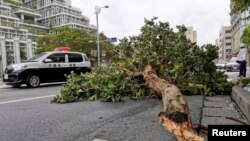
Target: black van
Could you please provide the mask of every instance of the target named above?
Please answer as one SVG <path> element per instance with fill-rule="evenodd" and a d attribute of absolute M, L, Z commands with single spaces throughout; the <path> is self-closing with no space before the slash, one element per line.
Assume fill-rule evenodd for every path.
<path fill-rule="evenodd" d="M 28 60 L 24 63 L 16 64 L 14 64 L 7 66 L 3 75 L 3 82 L 7 85 L 11 85 L 14 87 L 20 87 L 20 85 L 25 84 L 29 87 L 37 87 L 42 83 L 57 82 L 61 82 L 66 81 L 67 78 L 64 76 L 69 74 L 73 71 L 78 74 L 83 73 L 90 72 L 91 70 L 91 66 L 90 61 L 86 55 L 86 54 L 81 53 L 77 52 L 54 51 L 52 52 L 45 52 L 38 55 Z"/>

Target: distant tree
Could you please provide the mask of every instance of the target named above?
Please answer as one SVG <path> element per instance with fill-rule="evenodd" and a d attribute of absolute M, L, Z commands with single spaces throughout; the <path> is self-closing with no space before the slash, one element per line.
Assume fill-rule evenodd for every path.
<path fill-rule="evenodd" d="M 250 0 L 233 0 L 232 3 L 233 1 L 233 6 L 231 14 L 234 14 L 246 11 L 246 9 L 247 11 L 250 5 Z M 246 44 L 246 45 L 250 45 L 250 27 L 248 26 L 244 31 L 241 37 L 242 42 Z M 249 20 L 250 18 L 250 16 L 249 16 L 244 19 L 242 20 Z"/>
<path fill-rule="evenodd" d="M 52 28 L 50 33 L 45 35 L 38 38 L 38 47 L 35 54 L 47 51 L 53 51 L 55 48 L 60 47 L 66 47 L 64 46 L 70 47 L 72 51 L 76 51 L 85 53 L 89 55 L 91 51 L 92 50 L 96 50 L 97 48 L 96 41 L 96 37 L 95 33 L 90 32 L 82 29 L 74 28 L 62 27 Z M 100 34 L 100 48 L 103 50 L 110 51 L 112 44 L 105 42 L 106 38 L 107 38 L 104 34 Z"/>
<path fill-rule="evenodd" d="M 248 47 L 250 44 L 250 26 L 246 27 L 241 37 L 242 42 L 246 44 Z"/>
<path fill-rule="evenodd" d="M 247 10 L 250 5 L 250 0 L 232 0 L 233 4 L 232 11 L 232 13 L 244 12 L 243 11 Z"/>

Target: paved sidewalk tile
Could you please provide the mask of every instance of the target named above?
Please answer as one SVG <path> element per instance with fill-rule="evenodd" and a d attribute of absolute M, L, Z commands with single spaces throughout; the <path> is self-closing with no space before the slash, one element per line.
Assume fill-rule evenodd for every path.
<path fill-rule="evenodd" d="M 205 108 L 207 107 L 203 108 L 203 116 L 218 117 L 239 117 L 240 114 L 235 110 L 233 110 L 229 108 Z"/>
<path fill-rule="evenodd" d="M 205 107 L 216 108 L 222 108 L 227 106 L 227 102 L 224 101 L 220 102 L 208 101 L 204 101 L 204 105 Z"/>
<path fill-rule="evenodd" d="M 240 122 L 238 122 L 234 120 L 228 119 L 224 117 L 213 117 L 203 116 L 201 123 L 201 124 L 205 126 L 212 125 L 242 125 L 242 123 Z"/>
<path fill-rule="evenodd" d="M 236 104 L 233 102 L 230 96 L 215 96 L 213 97 L 205 97 L 204 101 L 204 105 L 202 113 L 202 117 L 201 124 L 206 126 L 209 125 L 233 125 L 237 124 L 238 125 L 242 125 L 246 120 L 242 113 L 240 111 Z"/>

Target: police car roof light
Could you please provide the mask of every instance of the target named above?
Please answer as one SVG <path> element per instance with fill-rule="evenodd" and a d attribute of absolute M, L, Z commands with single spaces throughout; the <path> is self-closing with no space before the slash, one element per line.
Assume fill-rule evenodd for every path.
<path fill-rule="evenodd" d="M 71 50 L 70 47 L 57 47 L 57 49 L 56 47 L 54 51 L 70 51 Z"/>

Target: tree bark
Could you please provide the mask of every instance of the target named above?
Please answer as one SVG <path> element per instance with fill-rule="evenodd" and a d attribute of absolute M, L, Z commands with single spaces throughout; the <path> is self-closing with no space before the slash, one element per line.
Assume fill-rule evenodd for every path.
<path fill-rule="evenodd" d="M 143 73 L 144 80 L 146 81 L 146 85 L 148 85 L 148 87 L 152 89 L 162 96 L 163 105 L 164 111 L 159 114 L 160 121 L 162 122 L 164 127 L 171 132 L 176 135 L 178 141 L 203 141 L 205 140 L 201 137 L 197 136 L 193 131 L 191 118 L 188 106 L 181 92 L 178 87 L 170 83 L 164 79 L 159 78 L 156 74 L 152 67 L 148 65 L 145 69 Z"/>

